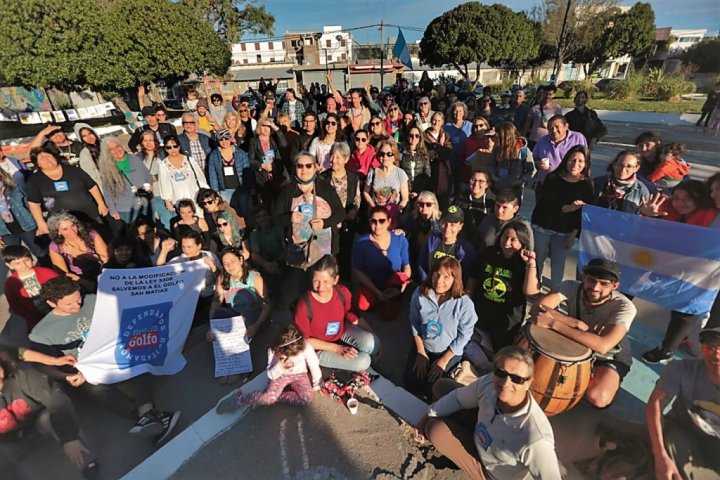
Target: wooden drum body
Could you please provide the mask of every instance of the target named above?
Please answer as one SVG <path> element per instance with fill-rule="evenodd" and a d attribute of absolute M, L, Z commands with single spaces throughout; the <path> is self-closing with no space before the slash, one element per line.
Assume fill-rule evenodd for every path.
<path fill-rule="evenodd" d="M 534 378 L 530 390 L 534 398 L 547 416 L 553 416 L 571 409 L 581 400 L 587 389 L 591 378 L 593 357 L 592 350 L 551 330 L 534 325 L 528 324 L 525 328 L 525 337 L 518 342 L 519 346 L 528 350 L 532 355 L 535 363 Z"/>

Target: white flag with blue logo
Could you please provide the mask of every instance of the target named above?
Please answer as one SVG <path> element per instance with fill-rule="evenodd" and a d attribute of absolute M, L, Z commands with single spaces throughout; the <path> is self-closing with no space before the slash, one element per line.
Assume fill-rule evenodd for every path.
<path fill-rule="evenodd" d="M 580 242 L 579 265 L 583 266 L 593 258 L 603 258 L 617 262 L 621 272 L 621 291 L 673 310 L 690 314 L 703 314 L 708 313 L 720 287 L 720 233 L 713 229 L 660 219 L 652 218 L 586 205 L 582 209 L 582 231 Z"/>
<path fill-rule="evenodd" d="M 120 382 L 144 373 L 156 375 L 173 375 L 182 370 L 186 362 L 182 354 L 183 347 L 191 327 L 198 298 L 208 268 L 202 260 L 184 263 L 139 269 L 105 269 L 99 278 L 97 297 L 93 318 L 87 338 L 78 356 L 78 369 L 91 384 L 110 384 Z"/>

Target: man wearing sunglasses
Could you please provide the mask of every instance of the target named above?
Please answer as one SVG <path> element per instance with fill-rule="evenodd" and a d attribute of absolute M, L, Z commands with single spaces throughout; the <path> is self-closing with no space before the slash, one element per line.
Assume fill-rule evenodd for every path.
<path fill-rule="evenodd" d="M 529 474 L 533 479 L 560 480 L 560 472 L 554 445 L 554 435 L 547 417 L 529 392 L 534 372 L 534 361 L 528 353 L 516 346 L 508 346 L 499 350 L 495 358 L 493 372 L 464 387 L 453 379 L 439 379 L 433 387 L 434 398 L 439 399 L 429 407 L 427 415 L 421 419 L 416 428 L 417 438 L 422 441 L 427 438 L 439 452 L 451 460 L 473 479 L 494 479 L 527 478 Z"/>
<path fill-rule="evenodd" d="M 161 147 L 163 144 L 163 139 L 167 136 L 176 134 L 175 129 L 171 124 L 164 122 L 159 122 L 158 120 L 156 108 L 152 106 L 147 106 L 142 108 L 141 112 L 146 123 L 142 128 L 136 129 L 128 142 L 129 149 L 133 152 L 137 152 L 141 142 L 143 133 L 148 130 L 153 131 Z"/>
<path fill-rule="evenodd" d="M 588 348 L 592 349 L 595 355 L 592 377 L 585 395 L 586 400 L 597 408 L 606 408 L 612 403 L 623 379 L 630 369 L 632 358 L 629 339 L 627 334 L 636 315 L 636 308 L 628 298 L 618 291 L 620 284 L 620 269 L 614 261 L 596 258 L 591 260 L 584 267 L 581 281 L 563 281 L 559 291 L 552 291 L 538 301 L 531 310 L 529 321 L 541 327 L 550 329 Z M 567 306 L 567 315 L 555 310 L 564 301 Z"/>
<path fill-rule="evenodd" d="M 206 134 L 199 131 L 196 117 L 192 113 L 187 113 L 182 116 L 182 120 L 183 133 L 178 136 L 179 142 L 181 147 L 181 151 L 184 155 L 193 158 L 204 173 L 206 170 L 206 160 L 211 151 L 216 147 L 211 137 Z"/>

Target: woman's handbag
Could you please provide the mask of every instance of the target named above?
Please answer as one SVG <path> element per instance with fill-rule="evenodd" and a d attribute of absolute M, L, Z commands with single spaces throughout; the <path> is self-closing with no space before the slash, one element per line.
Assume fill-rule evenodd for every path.
<path fill-rule="evenodd" d="M 311 267 L 324 256 L 331 254 L 332 248 L 332 229 L 330 227 L 317 230 L 313 230 L 310 236 L 306 241 L 295 243 L 292 240 L 288 242 L 286 258 L 286 262 L 288 266 L 305 270 Z M 313 184 L 313 206 L 312 204 L 313 216 L 317 211 L 317 198 L 315 192 L 315 187 Z"/>

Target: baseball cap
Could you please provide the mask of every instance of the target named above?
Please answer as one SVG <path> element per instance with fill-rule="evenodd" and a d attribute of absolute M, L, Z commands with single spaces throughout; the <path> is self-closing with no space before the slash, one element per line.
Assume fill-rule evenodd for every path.
<path fill-rule="evenodd" d="M 459 207 L 455 205 L 450 205 L 442 215 L 441 218 L 442 221 L 446 221 L 451 223 L 455 223 L 464 222 L 464 214 L 463 210 Z"/>
<path fill-rule="evenodd" d="M 616 262 L 604 259 L 596 258 L 591 260 L 583 269 L 583 273 L 595 276 L 604 279 L 608 278 L 616 281 L 620 281 L 620 271 Z"/>
<path fill-rule="evenodd" d="M 204 98 L 197 101 L 196 107 L 205 107 L 207 110 L 208 106 L 208 102 L 207 99 Z"/>
<path fill-rule="evenodd" d="M 378 87 L 373 86 L 370 88 L 370 92 L 373 93 L 379 93 L 379 91 Z"/>
<path fill-rule="evenodd" d="M 152 116 L 156 115 L 156 111 L 155 107 L 151 106 L 146 106 L 142 108 L 141 112 L 143 116 Z"/>
<path fill-rule="evenodd" d="M 720 327 L 714 327 L 710 328 L 705 328 L 700 331 L 699 338 L 701 344 L 709 343 L 714 341 L 719 342 L 720 340 Z"/>
<path fill-rule="evenodd" d="M 271 99 L 275 100 L 275 94 L 273 91 L 269 90 L 265 92 L 264 97 L 266 100 Z"/>

